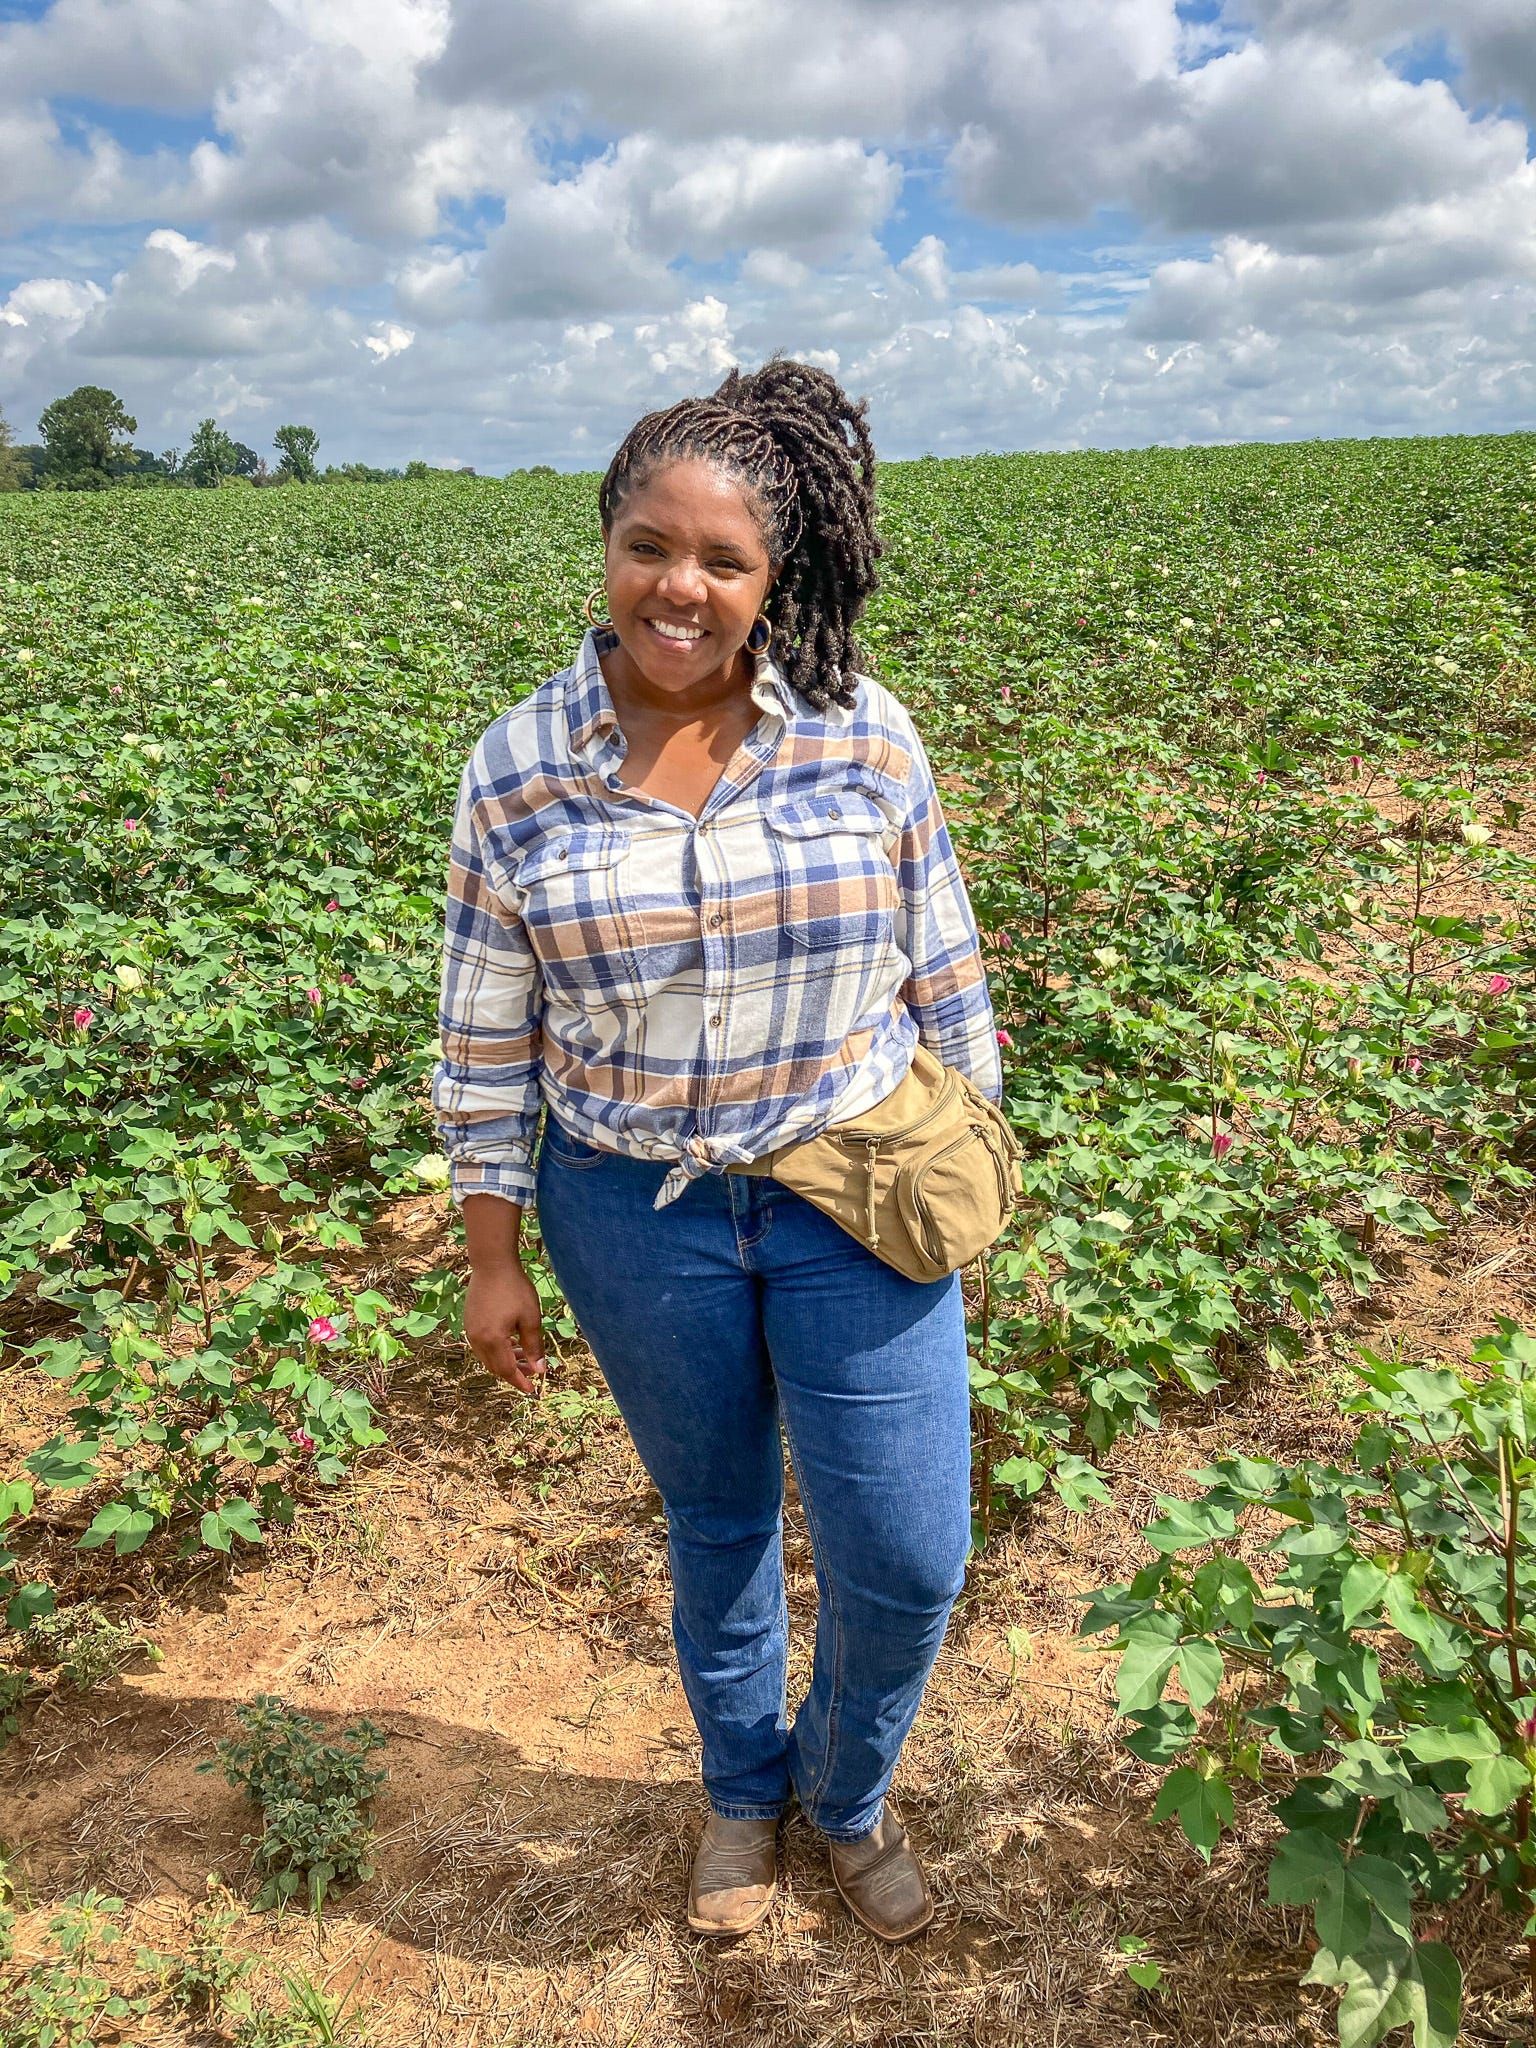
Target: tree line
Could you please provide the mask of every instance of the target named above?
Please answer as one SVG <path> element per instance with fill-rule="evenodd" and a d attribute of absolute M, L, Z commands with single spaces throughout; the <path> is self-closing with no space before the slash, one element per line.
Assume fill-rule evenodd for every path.
<path fill-rule="evenodd" d="M 474 476 L 474 469 L 439 472 L 423 461 L 413 461 L 402 470 L 355 463 L 319 468 L 319 436 L 309 425 L 284 424 L 274 434 L 275 464 L 225 431 L 212 416 L 199 423 L 185 451 L 172 447 L 158 454 L 133 444 L 138 425 L 115 392 L 87 384 L 52 402 L 38 420 L 39 443 L 18 445 L 0 412 L 0 492 L 33 489 L 97 490 L 125 486 L 213 488 L 231 484 L 259 486 L 418 478 L 440 473 Z"/>

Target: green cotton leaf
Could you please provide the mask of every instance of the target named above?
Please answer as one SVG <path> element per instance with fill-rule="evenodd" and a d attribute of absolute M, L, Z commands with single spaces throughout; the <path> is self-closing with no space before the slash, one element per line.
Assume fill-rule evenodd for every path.
<path fill-rule="evenodd" d="M 1446 1811 L 1443 1799 L 1431 1787 L 1415 1785 L 1396 1792 L 1391 1802 L 1403 1827 L 1411 1832 L 1427 1836 L 1434 1834 L 1446 1825 Z"/>
<path fill-rule="evenodd" d="M 25 1628 L 34 1620 L 53 1613 L 55 1609 L 54 1591 L 44 1583 L 32 1582 L 18 1589 L 10 1599 L 5 1610 L 6 1625 L 11 1629 L 19 1631 Z"/>
<path fill-rule="evenodd" d="M 1265 1344 L 1267 1361 L 1274 1370 L 1281 1370 L 1288 1364 L 1299 1360 L 1305 1355 L 1306 1343 L 1302 1335 L 1284 1325 L 1276 1324 L 1266 1334 Z"/>
<path fill-rule="evenodd" d="M 1224 1671 L 1222 1653 L 1215 1644 L 1203 1639 L 1182 1644 L 1178 1654 L 1178 1670 L 1192 1707 L 1198 1713 L 1210 1704 L 1220 1687 Z"/>
<path fill-rule="evenodd" d="M 252 1543 L 263 1543 L 265 1539 L 252 1504 L 243 1498 L 236 1497 L 226 1501 L 219 1511 L 219 1518 L 224 1528 Z"/>
<path fill-rule="evenodd" d="M 102 1507 L 76 1545 L 82 1550 L 96 1548 L 113 1539 L 117 1555 L 127 1555 L 141 1548 L 155 1527 L 155 1517 L 147 1511 L 134 1508 L 124 1502 L 114 1502 Z"/>
<path fill-rule="evenodd" d="M 1235 1630 L 1246 1632 L 1253 1624 L 1260 1590 L 1249 1568 L 1239 1561 L 1219 1555 L 1201 1565 L 1194 1575 L 1192 1585 L 1196 1598 L 1206 1610 L 1218 1610 L 1223 1621 Z"/>
<path fill-rule="evenodd" d="M 85 1343 L 78 1339 L 48 1340 L 37 1346 L 30 1357 L 47 1377 L 63 1380 L 73 1377 L 85 1361 L 87 1353 Z"/>
<path fill-rule="evenodd" d="M 1317 1895 L 1313 1909 L 1317 1935 L 1324 1948 L 1340 1955 L 1350 1955 L 1366 1938 L 1371 1928 L 1371 1908 L 1369 1899 L 1352 1883 L 1347 1868 L 1341 1863 L 1340 1868 L 1327 1877 Z"/>
<path fill-rule="evenodd" d="M 1443 1625 L 1425 1607 L 1408 1579 L 1400 1572 L 1389 1576 L 1383 1596 L 1384 1606 L 1393 1624 L 1403 1636 L 1413 1644 L 1432 1671 L 1449 1673 L 1460 1669 L 1462 1660 Z"/>
<path fill-rule="evenodd" d="M 1339 1843 L 1318 1828 L 1301 1828 L 1284 1836 L 1276 1849 L 1269 1871 L 1268 1895 L 1272 1904 L 1299 1905 L 1312 1903 L 1335 1878 L 1342 1876 L 1343 1856 Z"/>
<path fill-rule="evenodd" d="M 1341 1761 L 1328 1775 L 1333 1782 L 1348 1791 L 1364 1797 L 1387 1799 L 1413 1783 L 1406 1767 L 1395 1753 L 1368 1739 L 1350 1741 L 1341 1747 Z"/>
<path fill-rule="evenodd" d="M 1448 1946 L 1437 1942 L 1420 1942 L 1415 1950 L 1424 2001 L 1423 2022 L 1415 2025 L 1415 2048 L 1454 2048 L 1461 2031 L 1462 1972 L 1456 1956 Z"/>
<path fill-rule="evenodd" d="M 1142 1712 L 1158 1704 L 1177 1655 L 1178 1618 L 1155 1610 L 1132 1623 L 1124 1639 L 1124 1647 L 1117 1676 L 1117 1699 L 1121 1713 Z"/>
<path fill-rule="evenodd" d="M 1412 1914 L 1412 1888 L 1409 1875 L 1401 1866 L 1372 1854 L 1357 1854 L 1347 1864 L 1346 1873 L 1349 1884 L 1367 1897 L 1385 1922 L 1406 1939 L 1411 1938 Z"/>
<path fill-rule="evenodd" d="M 1059 1457 L 1050 1475 L 1063 1507 L 1072 1513 L 1087 1514 L 1093 1504 L 1109 1505 L 1111 1497 L 1099 1473 L 1089 1461 L 1073 1454 L 1064 1454 Z"/>
<path fill-rule="evenodd" d="M 231 1547 L 230 1537 L 219 1514 L 212 1511 L 205 1511 L 200 1518 L 200 1533 L 202 1541 L 206 1546 L 217 1551 L 228 1553 Z"/>
<path fill-rule="evenodd" d="M 1235 1810 L 1231 1789 L 1219 1773 L 1208 1777 L 1192 1766 L 1183 1766 L 1171 1772 L 1161 1788 L 1153 1813 L 1154 1822 L 1164 1821 L 1176 1814 L 1186 1838 L 1208 1864 L 1224 1825 L 1230 1825 Z"/>
<path fill-rule="evenodd" d="M 186 1224 L 187 1233 L 196 1245 L 206 1248 L 211 1246 L 215 1231 L 215 1218 L 207 1212 L 199 1212 L 191 1217 Z"/>
<path fill-rule="evenodd" d="M 1362 1559 L 1347 1570 L 1340 1585 L 1340 1600 L 1344 1625 L 1351 1628 L 1360 1615 L 1377 1607 L 1388 1583 L 1389 1575 L 1377 1565 Z"/>
<path fill-rule="evenodd" d="M 1195 1715 L 1186 1704 L 1174 1702 L 1165 1702 L 1136 1716 L 1140 1724 L 1133 1732 L 1122 1736 L 1123 1745 L 1140 1760 L 1151 1765 L 1161 1766 L 1170 1763 L 1188 1747 L 1196 1732 Z"/>
<path fill-rule="evenodd" d="M 1404 1735 L 1401 1747 L 1419 1761 L 1426 1764 L 1453 1761 L 1472 1763 L 1498 1754 L 1500 1745 L 1494 1732 L 1485 1722 L 1479 1721 L 1467 1726 L 1454 1728 L 1435 1726 L 1410 1730 Z"/>
<path fill-rule="evenodd" d="M 1281 1537 L 1276 1547 L 1292 1558 L 1330 1556 L 1350 1542 L 1350 1533 L 1347 1527 L 1326 1522 L 1318 1522 L 1297 1529 Z"/>
<path fill-rule="evenodd" d="M 34 1505 L 34 1490 L 27 1481 L 18 1480 L 0 1484 L 0 1527 L 4 1526 L 14 1515 L 30 1516 Z"/>
<path fill-rule="evenodd" d="M 1204 1500 L 1192 1502 L 1166 1499 L 1158 1501 L 1165 1513 L 1143 1531 L 1144 1538 L 1154 1548 L 1166 1554 L 1231 1538 L 1236 1531 L 1236 1517 L 1232 1510 Z"/>
<path fill-rule="evenodd" d="M 1013 1457 L 994 1467 L 991 1475 L 994 1484 L 1018 1491 L 1025 1498 L 1030 1498 L 1043 1486 L 1048 1475 L 1046 1467 L 1038 1461 L 1024 1457 Z M 436 1319 L 422 1319 L 431 1323 Z"/>
<path fill-rule="evenodd" d="M 1486 1816 L 1495 1816 L 1506 1811 L 1518 1795 L 1531 1789 L 1532 1777 L 1529 1768 L 1513 1756 L 1501 1755 L 1478 1761 L 1469 1768 L 1465 1806 L 1471 1810 Z"/>
<path fill-rule="evenodd" d="M 1361 1948 L 1347 1956 L 1322 1948 L 1301 1982 L 1341 1986 L 1345 1992 L 1338 2014 L 1339 2048 L 1373 2048 L 1397 2027 L 1412 2026 L 1415 2048 L 1455 2048 L 1460 2026 L 1461 1975 L 1453 1954 L 1440 1943 L 1408 1944 L 1378 1922 Z"/>

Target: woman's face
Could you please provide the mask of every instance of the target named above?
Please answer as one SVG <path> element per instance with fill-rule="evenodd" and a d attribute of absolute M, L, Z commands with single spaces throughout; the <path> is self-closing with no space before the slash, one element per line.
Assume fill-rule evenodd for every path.
<path fill-rule="evenodd" d="M 764 602 L 775 572 L 757 523 L 737 484 L 711 463 L 689 459 L 670 463 L 624 501 L 606 538 L 605 580 L 610 614 L 623 650 L 647 682 L 659 690 L 683 692 L 714 677 L 726 678 Z"/>

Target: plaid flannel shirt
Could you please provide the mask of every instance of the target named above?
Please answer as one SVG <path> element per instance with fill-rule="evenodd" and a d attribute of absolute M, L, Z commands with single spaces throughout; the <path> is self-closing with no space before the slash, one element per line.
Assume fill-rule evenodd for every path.
<path fill-rule="evenodd" d="M 489 727 L 465 768 L 452 835 L 435 1105 L 456 1199 L 486 1192 L 527 1207 L 534 1203 L 533 1151 L 541 1107 L 593 1146 L 671 1165 L 656 1206 L 675 1198 L 695 1175 L 751 1160 L 871 1109 L 905 1077 L 918 1038 L 997 1100 L 1002 1092 L 998 1047 L 977 933 L 925 754 L 909 715 L 879 683 L 859 677 L 855 708 L 813 712 L 763 659 L 751 693 L 761 715 L 697 816 L 622 785 L 625 745 L 597 657 L 617 643 L 611 634 L 588 632 L 574 663 Z"/>

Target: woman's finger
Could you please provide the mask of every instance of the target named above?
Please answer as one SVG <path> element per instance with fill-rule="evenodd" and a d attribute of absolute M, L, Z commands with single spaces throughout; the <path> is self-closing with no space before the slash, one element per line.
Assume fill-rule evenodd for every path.
<path fill-rule="evenodd" d="M 533 1383 L 511 1335 L 504 1335 L 472 1346 L 482 1366 L 494 1376 L 512 1384 L 521 1392 L 529 1393 L 533 1392 Z"/>

